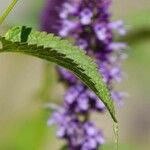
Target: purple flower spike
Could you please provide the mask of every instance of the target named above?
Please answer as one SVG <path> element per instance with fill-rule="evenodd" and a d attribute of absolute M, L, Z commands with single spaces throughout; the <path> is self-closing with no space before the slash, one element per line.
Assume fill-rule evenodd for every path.
<path fill-rule="evenodd" d="M 125 95 L 123 92 L 116 92 L 114 89 L 114 81 L 121 82 L 122 78 L 121 63 L 127 56 L 122 52 L 126 48 L 127 44 L 122 42 L 116 42 L 114 39 L 115 33 L 124 36 L 126 32 L 122 21 L 111 22 L 110 17 L 109 7 L 111 3 L 111 0 L 48 0 L 45 10 L 43 12 L 42 24 L 42 28 L 44 31 L 56 33 L 58 35 L 64 38 L 65 37 L 73 39 L 74 43 L 85 51 L 89 55 L 95 59 L 97 63 L 99 68 L 99 72 L 102 74 L 104 82 L 106 83 L 114 100 L 118 105 L 122 105 L 122 100 Z M 58 72 L 60 76 L 61 81 L 67 82 L 67 89 L 64 96 L 64 103 L 61 109 L 58 109 L 52 116 L 48 123 L 50 124 L 58 124 L 58 129 L 57 136 L 60 138 L 65 139 L 69 150 L 98 150 L 101 145 L 105 143 L 105 140 L 101 130 L 96 128 L 93 122 L 90 121 L 90 116 L 92 112 L 97 112 L 101 113 L 105 111 L 105 107 L 101 100 L 89 89 L 84 85 L 72 74 L 66 70 L 58 68 Z"/>

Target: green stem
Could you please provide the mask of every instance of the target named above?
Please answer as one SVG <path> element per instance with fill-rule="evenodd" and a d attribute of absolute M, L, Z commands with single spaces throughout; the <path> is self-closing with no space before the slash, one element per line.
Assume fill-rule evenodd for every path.
<path fill-rule="evenodd" d="M 113 128 L 115 136 L 115 138 L 116 150 L 119 150 L 119 127 L 118 123 L 114 123 Z"/>
<path fill-rule="evenodd" d="M 0 18 L 0 26 L 2 24 L 5 19 L 9 14 L 14 7 L 18 1 L 19 0 L 13 0 L 9 6 L 8 7 Z"/>

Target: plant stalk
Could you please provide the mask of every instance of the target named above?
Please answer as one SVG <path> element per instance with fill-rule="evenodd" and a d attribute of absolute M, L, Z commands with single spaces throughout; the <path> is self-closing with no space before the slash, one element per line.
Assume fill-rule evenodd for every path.
<path fill-rule="evenodd" d="M 6 10 L 5 11 L 1 17 L 0 15 L 0 26 L 4 21 L 5 19 L 9 14 L 14 7 L 18 1 L 19 0 L 13 0 Z"/>

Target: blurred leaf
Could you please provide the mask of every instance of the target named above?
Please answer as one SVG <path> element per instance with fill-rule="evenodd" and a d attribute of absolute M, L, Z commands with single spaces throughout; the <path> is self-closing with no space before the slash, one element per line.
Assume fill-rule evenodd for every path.
<path fill-rule="evenodd" d="M 68 146 L 67 145 L 63 145 L 60 149 L 61 150 L 68 150 Z"/>
<path fill-rule="evenodd" d="M 135 29 L 130 31 L 123 39 L 123 40 L 127 42 L 129 46 L 135 44 L 133 45 L 138 44 L 139 45 L 138 41 L 139 42 L 140 41 L 144 41 L 146 39 L 150 38 L 150 26 L 149 28 L 147 27 L 148 28 L 144 27 L 140 27 L 142 28 Z"/>
<path fill-rule="evenodd" d="M 42 147 L 45 140 L 45 138 L 47 134 L 48 128 L 46 124 L 48 116 L 48 113 L 45 111 L 38 111 L 38 114 L 37 112 L 35 116 L 31 115 L 31 117 L 25 118 L 24 117 L 24 121 L 19 125 L 18 123 L 18 128 L 16 129 L 14 129 L 14 134 L 10 137 L 9 141 L 6 141 L 6 143 L 1 143 L 0 145 L 0 149 L 11 150 L 41 150 Z"/>
<path fill-rule="evenodd" d="M 150 69 L 149 64 L 150 66 L 150 49 L 149 51 L 150 43 L 150 26 L 148 27 L 142 26 L 139 28 L 137 28 L 129 32 L 125 38 L 122 40 L 124 40 L 128 43 L 129 47 L 128 51 L 129 57 L 127 63 L 126 61 L 127 68 L 126 68 L 129 75 L 130 81 L 132 80 L 132 82 L 136 88 L 134 95 L 133 93 L 131 94 L 134 98 L 135 95 L 139 95 L 138 97 L 140 97 L 144 100 L 149 100 L 149 83 Z"/>
<path fill-rule="evenodd" d="M 127 34 L 127 35 L 123 40 L 127 42 L 130 48 L 130 49 L 129 53 L 132 54 L 133 57 L 131 58 L 134 60 L 136 59 L 139 63 L 141 59 L 143 61 L 140 63 L 146 62 L 148 63 L 150 59 L 149 47 L 150 45 L 150 28 L 143 28 L 145 27 L 133 30 Z"/>
<path fill-rule="evenodd" d="M 138 146 L 131 144 L 119 144 L 119 150 L 140 150 L 138 147 Z M 115 145 L 110 143 L 111 144 L 105 144 L 101 146 L 99 150 L 111 150 L 115 149 Z"/>
<path fill-rule="evenodd" d="M 57 64 L 71 71 L 95 93 L 102 101 L 105 105 L 106 107 L 109 111 L 114 121 L 117 122 L 115 115 L 115 111 L 112 99 L 111 100 L 110 94 L 107 88 L 102 79 L 102 77 L 98 71 L 96 65 L 91 58 L 85 55 L 84 51 L 80 50 L 77 46 L 73 46 L 73 44 L 66 40 L 64 40 L 51 34 L 44 33 L 40 32 L 32 31 L 28 38 L 28 39 L 27 43 L 23 42 L 22 44 L 21 41 L 21 37 L 24 27 L 15 27 L 9 31 L 6 35 L 5 37 L 1 38 L 1 42 L 2 46 L 0 50 L 2 52 L 16 52 L 23 53 L 41 58 Z"/>

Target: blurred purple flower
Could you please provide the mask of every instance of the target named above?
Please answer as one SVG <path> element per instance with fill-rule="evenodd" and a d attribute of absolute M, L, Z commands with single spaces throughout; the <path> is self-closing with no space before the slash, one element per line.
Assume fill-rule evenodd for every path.
<path fill-rule="evenodd" d="M 76 45 L 85 50 L 87 54 L 95 59 L 101 73 L 102 73 L 104 82 L 107 84 L 109 89 L 112 94 L 113 99 L 120 105 L 122 104 L 122 99 L 125 94 L 121 92 L 116 92 L 114 89 L 114 81 L 120 82 L 122 79 L 121 62 L 126 58 L 123 51 L 126 47 L 126 43 L 120 42 L 116 42 L 114 39 L 114 34 L 115 32 L 122 36 L 124 36 L 126 32 L 122 21 L 118 21 L 112 22 L 110 20 L 111 15 L 109 11 L 109 7 L 111 3 L 111 0 L 48 0 L 42 16 L 41 22 L 42 30 L 49 32 L 52 32 L 64 38 L 68 37 L 73 39 Z M 69 149 L 70 150 L 96 150 L 105 142 L 104 137 L 101 131 L 95 127 L 94 123 L 90 122 L 90 115 L 93 111 L 102 112 L 105 110 L 104 104 L 99 100 L 97 96 L 77 79 L 74 75 L 67 71 L 61 68 L 57 68 L 61 79 L 62 80 L 67 83 L 68 87 L 64 96 L 64 103 L 61 109 L 57 110 L 49 120 L 49 124 L 53 124 L 53 123 L 58 125 L 58 130 L 57 135 L 61 138 L 66 139 Z"/>

